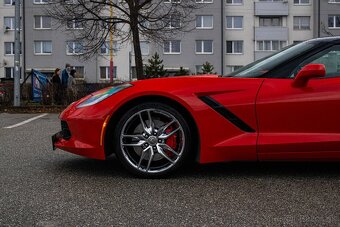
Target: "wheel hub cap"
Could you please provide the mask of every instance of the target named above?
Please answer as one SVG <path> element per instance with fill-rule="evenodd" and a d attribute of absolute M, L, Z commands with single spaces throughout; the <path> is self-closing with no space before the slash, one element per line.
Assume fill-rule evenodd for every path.
<path fill-rule="evenodd" d="M 148 143 L 152 146 L 157 144 L 158 140 L 156 136 L 152 136 L 150 137 L 149 137 L 147 141 L 148 141 Z"/>

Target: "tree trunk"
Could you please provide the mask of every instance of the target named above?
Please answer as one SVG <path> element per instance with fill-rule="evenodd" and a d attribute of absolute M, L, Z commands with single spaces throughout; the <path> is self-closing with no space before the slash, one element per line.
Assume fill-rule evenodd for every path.
<path fill-rule="evenodd" d="M 142 56 L 140 44 L 139 30 L 138 25 L 138 12 L 134 13 L 131 12 L 131 30 L 133 38 L 133 42 L 135 58 L 135 62 L 137 75 L 137 79 L 139 80 L 144 79 L 143 61 Z"/>

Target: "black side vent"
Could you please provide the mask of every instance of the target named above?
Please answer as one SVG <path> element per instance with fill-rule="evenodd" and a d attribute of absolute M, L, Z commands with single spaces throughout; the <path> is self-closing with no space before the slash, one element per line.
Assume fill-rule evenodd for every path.
<path fill-rule="evenodd" d="M 69 140 L 71 137 L 71 133 L 69 129 L 68 125 L 66 121 L 61 121 L 61 126 L 62 132 L 61 130 L 62 136 L 62 138 L 66 140 Z"/>
<path fill-rule="evenodd" d="M 215 100 L 208 96 L 201 96 L 200 99 L 201 100 L 217 112 L 233 124 L 240 129 L 245 132 L 255 132 L 255 130 L 248 125 L 234 114 L 230 111 Z"/>

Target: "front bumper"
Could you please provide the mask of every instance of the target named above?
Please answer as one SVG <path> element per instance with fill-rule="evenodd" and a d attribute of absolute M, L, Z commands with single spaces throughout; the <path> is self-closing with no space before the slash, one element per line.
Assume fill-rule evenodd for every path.
<path fill-rule="evenodd" d="M 106 157 L 103 140 L 102 136 L 105 128 L 102 128 L 105 126 L 104 122 L 108 115 L 105 110 L 104 112 L 89 108 L 77 109 L 75 108 L 76 104 L 74 104 L 69 107 L 60 115 L 61 125 L 61 131 L 60 131 L 52 136 L 52 146 L 54 151 L 57 148 L 75 154 L 90 158 L 103 160 L 107 158 Z"/>
<path fill-rule="evenodd" d="M 56 148 L 55 144 L 56 144 L 63 139 L 67 141 L 71 139 L 72 136 L 70 130 L 66 121 L 61 121 L 61 131 L 57 133 L 52 136 L 52 142 L 53 150 L 57 149 Z"/>

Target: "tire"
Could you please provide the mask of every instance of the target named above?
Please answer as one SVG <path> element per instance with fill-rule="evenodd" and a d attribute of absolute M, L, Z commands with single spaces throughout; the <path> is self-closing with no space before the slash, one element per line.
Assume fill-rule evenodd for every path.
<path fill-rule="evenodd" d="M 157 178 L 166 176 L 173 172 L 185 164 L 190 155 L 192 148 L 192 134 L 189 126 L 182 114 L 170 106 L 159 102 L 150 102 L 137 105 L 126 112 L 118 122 L 115 128 L 114 135 L 114 140 L 116 155 L 122 164 L 128 171 L 136 176 L 144 178 Z"/>

